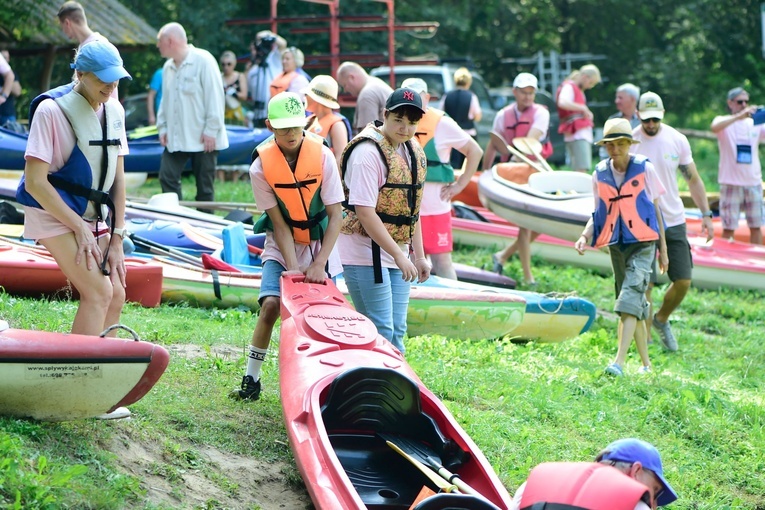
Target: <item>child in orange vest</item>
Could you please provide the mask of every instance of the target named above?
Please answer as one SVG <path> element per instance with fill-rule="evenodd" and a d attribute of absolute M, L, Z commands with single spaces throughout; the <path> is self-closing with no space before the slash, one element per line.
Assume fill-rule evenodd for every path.
<path fill-rule="evenodd" d="M 240 400 L 258 400 L 261 391 L 260 374 L 262 364 L 265 359 L 275 321 L 280 315 L 280 276 L 285 275 L 305 275 L 305 282 L 319 283 L 342 272 L 342 266 L 335 247 L 342 219 L 342 203 L 344 196 L 335 156 L 319 137 L 304 131 L 305 113 L 303 104 L 298 95 L 290 92 L 281 92 L 269 101 L 266 127 L 275 134 L 256 148 L 255 158 L 249 170 L 256 203 L 265 213 L 256 223 L 256 230 L 267 232 L 262 256 L 263 268 L 259 300 L 261 309 L 253 335 L 246 370 L 240 389 L 231 392 L 230 397 Z"/>
<path fill-rule="evenodd" d="M 658 240 L 660 253 L 659 266 L 662 273 L 667 269 L 668 263 L 663 220 L 657 200 L 665 191 L 651 163 L 644 157 L 629 154 L 630 145 L 640 142 L 633 139 L 631 126 L 626 119 L 609 119 L 605 124 L 603 138 L 596 144 L 605 146 L 610 158 L 599 163 L 593 175 L 593 182 L 595 198 L 595 211 L 574 247 L 582 256 L 587 243 L 599 249 L 608 245 L 615 279 L 617 297 L 614 309 L 621 317 L 618 331 L 619 343 L 616 358 L 606 369 L 607 374 L 621 376 L 628 349 L 634 336 L 637 349 L 642 361 L 641 373 L 651 372 L 647 346 L 647 332 L 645 323 L 650 309 L 645 294 L 649 281 Z"/>

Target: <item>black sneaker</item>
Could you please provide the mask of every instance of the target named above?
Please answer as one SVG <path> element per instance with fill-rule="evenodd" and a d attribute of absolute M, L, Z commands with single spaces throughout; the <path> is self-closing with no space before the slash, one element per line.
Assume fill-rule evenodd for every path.
<path fill-rule="evenodd" d="M 252 376 L 247 375 L 242 378 L 241 389 L 230 391 L 229 397 L 236 400 L 258 400 L 261 392 L 261 384 L 260 379 L 254 381 Z"/>

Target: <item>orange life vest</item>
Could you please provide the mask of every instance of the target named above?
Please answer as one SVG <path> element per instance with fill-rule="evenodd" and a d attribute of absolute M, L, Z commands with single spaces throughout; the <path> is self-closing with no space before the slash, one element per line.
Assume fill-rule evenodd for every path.
<path fill-rule="evenodd" d="M 645 164 L 647 160 L 643 155 L 635 155 L 630 158 L 623 184 L 617 187 L 611 168 L 608 164 L 609 160 L 603 160 L 596 166 L 596 172 L 599 201 L 598 206 L 593 214 L 594 232 L 592 243 L 596 248 L 616 244 L 626 244 L 659 240 L 659 227 L 654 204 L 647 196 L 645 178 Z"/>
<path fill-rule="evenodd" d="M 450 183 L 454 181 L 454 170 L 449 162 L 442 162 L 439 157 L 434 137 L 436 129 L 438 124 L 445 114 L 442 110 L 428 107 L 424 115 L 421 119 L 416 130 L 415 137 L 423 148 L 427 162 L 426 182 Z"/>
<path fill-rule="evenodd" d="M 270 93 L 272 97 L 281 92 L 288 90 L 291 82 L 297 74 L 297 71 L 284 72 L 273 79 L 270 85 Z"/>
<path fill-rule="evenodd" d="M 422 147 L 426 146 L 428 142 L 434 138 L 437 124 L 445 114 L 443 111 L 428 107 L 426 112 L 420 120 L 417 126 L 415 136 Z"/>
<path fill-rule="evenodd" d="M 562 134 L 573 134 L 580 129 L 594 126 L 593 121 L 584 117 L 583 112 L 567 110 L 560 107 L 558 109 L 560 122 L 559 123 L 558 132 Z M 574 92 L 574 102 L 582 105 L 586 105 L 586 98 L 584 93 L 577 84 L 570 80 L 565 80 L 558 88 L 556 95 L 556 104 L 563 86 L 568 83 L 572 85 Z"/>
<path fill-rule="evenodd" d="M 320 195 L 323 174 L 322 161 L 322 150 L 323 140 L 307 132 L 300 148 L 295 171 L 293 172 L 274 139 L 268 139 L 256 148 L 257 156 L 261 158 L 264 176 L 269 185 L 274 191 L 283 217 L 292 230 L 295 243 L 307 245 L 312 240 L 322 239 L 327 223 L 327 212 Z M 256 224 L 255 231 L 260 232 L 274 229 L 267 214 L 263 214 Z"/>
<path fill-rule="evenodd" d="M 530 472 L 520 503 L 520 510 L 529 510 L 537 503 L 547 503 L 559 510 L 566 508 L 585 510 L 634 510 L 635 506 L 650 492 L 646 486 L 627 476 L 615 468 L 601 463 L 573 462 L 552 462 L 538 465 Z"/>

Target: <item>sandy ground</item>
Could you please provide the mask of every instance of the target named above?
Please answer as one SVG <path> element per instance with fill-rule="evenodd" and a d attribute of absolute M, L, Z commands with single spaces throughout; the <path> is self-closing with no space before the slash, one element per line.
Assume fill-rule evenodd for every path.
<path fill-rule="evenodd" d="M 131 431 L 134 427 L 126 426 L 120 428 L 107 448 L 117 456 L 117 463 L 126 472 L 142 480 L 141 485 L 147 492 L 146 503 L 176 509 L 279 510 L 286 509 L 290 510 L 313 509 L 312 504 L 307 492 L 289 485 L 283 472 L 287 466 L 283 463 L 265 462 L 256 458 L 226 453 L 215 448 L 192 444 L 181 444 L 180 448 L 197 451 L 205 459 L 200 464 L 200 469 L 181 472 L 181 481 L 168 479 L 167 473 L 161 472 L 161 466 L 166 464 L 160 442 L 142 439 L 142 435 Z M 174 345 L 169 348 L 172 356 L 182 356 L 190 358 L 208 356 L 206 352 L 198 345 Z M 241 355 L 241 349 L 233 346 L 213 347 L 213 354 L 220 357 L 235 357 Z M 226 481 L 237 484 L 228 490 Z"/>

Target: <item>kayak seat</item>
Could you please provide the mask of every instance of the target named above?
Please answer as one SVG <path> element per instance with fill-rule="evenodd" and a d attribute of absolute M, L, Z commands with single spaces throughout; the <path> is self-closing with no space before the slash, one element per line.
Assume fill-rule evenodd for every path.
<path fill-rule="evenodd" d="M 490 502 L 482 498 L 472 495 L 448 493 L 441 493 L 429 497 L 423 500 L 415 506 L 413 510 L 500 510 L 497 506 Z"/>
<path fill-rule="evenodd" d="M 327 432 L 338 432 L 361 431 L 393 434 L 403 436 L 426 443 L 441 457 L 443 465 L 450 470 L 462 464 L 464 452 L 451 441 L 445 438 L 433 418 L 422 411 L 420 391 L 416 383 L 399 372 L 389 369 L 366 367 L 359 367 L 345 372 L 336 378 L 330 386 L 326 401 L 322 407 L 322 416 Z"/>
<path fill-rule="evenodd" d="M 425 443 L 443 459 L 442 464 L 452 470 L 459 466 L 466 455 L 455 443 L 445 438 L 432 418 L 422 411 L 419 386 L 407 377 L 391 369 L 360 367 L 346 371 L 336 378 L 330 386 L 321 412 L 331 445 L 343 468 L 367 509 L 372 510 L 409 509 L 423 486 L 427 483 L 418 469 L 387 445 L 381 435 L 392 434 L 409 437 L 414 441 Z"/>
<path fill-rule="evenodd" d="M 242 223 L 238 223 L 225 226 L 222 230 L 223 250 L 222 257 L 225 263 L 235 265 L 250 265 L 250 258 L 247 240 Z"/>

